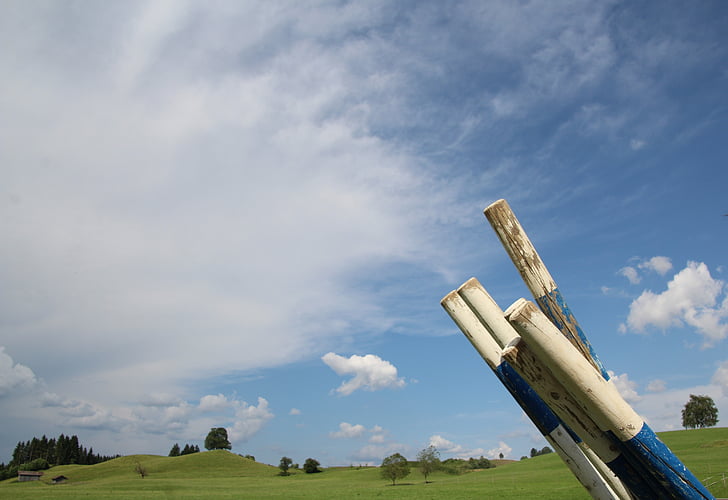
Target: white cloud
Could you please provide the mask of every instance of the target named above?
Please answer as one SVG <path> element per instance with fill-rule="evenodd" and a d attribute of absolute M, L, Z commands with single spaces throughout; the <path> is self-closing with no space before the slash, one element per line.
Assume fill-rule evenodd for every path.
<path fill-rule="evenodd" d="M 634 410 L 643 417 L 653 430 L 658 431 L 677 430 L 682 428 L 682 421 L 681 412 L 685 404 L 689 399 L 690 394 L 702 394 L 709 395 L 714 401 L 721 415 L 728 412 L 728 394 L 721 390 L 720 370 L 719 368 L 711 384 L 671 389 L 660 392 L 648 393 L 643 394 L 641 400 L 633 404 Z"/>
<path fill-rule="evenodd" d="M 295 416 L 296 415 L 301 415 L 301 410 L 297 408 L 291 408 L 289 412 L 289 415 Z"/>
<path fill-rule="evenodd" d="M 704 339 L 704 346 L 709 346 L 728 336 L 728 296 L 724 297 L 722 303 L 717 303 L 724 289 L 724 282 L 712 278 L 705 263 L 688 262 L 687 267 L 676 274 L 667 285 L 667 290 L 657 295 L 648 289 L 632 302 L 626 324 L 629 330 L 640 333 L 645 332 L 648 327 L 653 326 L 664 330 L 670 327 L 681 327 L 686 324 L 694 328 Z"/>
<path fill-rule="evenodd" d="M 176 1 L 89 9 L 76 18 L 54 8 L 40 16 L 30 7 L 2 11 L 0 33 L 6 51 L 0 56 L 2 73 L 0 109 L 3 153 L 0 232 L 5 236 L 0 265 L 3 299 L 0 303 L 0 335 L 14 353 L 31 336 L 44 339 L 27 352 L 30 366 L 43 366 L 45 358 L 62 359 L 53 372 L 54 391 L 75 378 L 85 397 L 107 400 L 138 400 L 144 392 L 174 392 L 176 382 L 287 363 L 333 348 L 335 338 L 358 330 L 383 331 L 398 320 L 397 313 L 383 306 L 381 295 L 348 286 L 364 268 L 396 262 L 431 268 L 445 248 L 426 243 L 443 228 L 437 215 L 462 205 L 455 196 L 456 180 L 441 184 L 424 161 L 371 131 L 371 121 L 403 116 L 387 98 L 399 86 L 398 69 L 380 66 L 379 52 L 388 48 L 349 39 L 345 29 L 385 20 L 377 7 L 326 6 L 286 9 L 268 3 L 199 9 Z M 16 31 L 25 15 L 36 20 L 33 30 Z M 58 30 L 75 33 L 73 37 L 57 37 Z"/>
<path fill-rule="evenodd" d="M 725 397 L 728 397 L 728 360 L 722 363 L 716 371 L 713 376 L 711 380 L 712 383 L 718 385 L 721 389 L 722 392 Z"/>
<path fill-rule="evenodd" d="M 351 379 L 342 383 L 335 391 L 344 396 L 349 395 L 359 389 L 374 391 L 389 388 L 400 388 L 406 385 L 404 379 L 398 377 L 397 368 L 389 362 L 382 359 L 375 355 L 369 354 L 363 356 L 353 355 L 348 358 L 330 352 L 322 357 L 323 361 L 339 375 L 354 375 Z"/>
<path fill-rule="evenodd" d="M 53 393 L 45 393 L 41 399 L 41 407 L 55 409 L 54 415 L 66 426 L 87 429 L 98 429 L 118 431 L 130 424 L 134 423 L 134 419 L 127 416 L 121 416 L 116 414 L 108 409 L 91 402 L 66 398 Z"/>
<path fill-rule="evenodd" d="M 616 375 L 613 371 L 608 371 L 611 381 L 617 389 L 621 396 L 628 402 L 633 403 L 641 400 L 641 396 L 637 392 L 637 386 L 636 382 L 629 380 L 628 374 L 624 373 L 620 375 Z"/>
<path fill-rule="evenodd" d="M 339 431 L 329 433 L 329 436 L 336 439 L 345 438 L 357 438 L 362 436 L 366 432 L 366 428 L 362 424 L 357 424 L 353 425 L 346 422 L 339 423 Z"/>
<path fill-rule="evenodd" d="M 225 409 L 231 406 L 231 402 L 222 393 L 217 395 L 207 395 L 203 396 L 200 400 L 199 407 L 200 411 L 207 412 L 217 412 Z"/>
<path fill-rule="evenodd" d="M 638 266 L 640 268 L 654 271 L 663 276 L 669 271 L 673 268 L 672 262 L 668 257 L 660 256 L 656 256 L 646 261 L 641 262 Z"/>
<path fill-rule="evenodd" d="M 275 416 L 268 408 L 268 401 L 262 397 L 258 397 L 258 406 L 250 405 L 243 401 L 239 403 L 239 407 L 235 413 L 235 421 L 232 427 L 229 431 L 231 441 L 235 440 L 244 442 L 257 433 Z"/>
<path fill-rule="evenodd" d="M 650 271 L 653 271 L 663 276 L 672 269 L 672 262 L 668 257 L 660 256 L 656 256 L 649 259 L 638 262 L 636 268 L 632 266 L 626 266 L 619 270 L 617 273 L 627 278 L 630 283 L 634 285 L 638 284 L 643 280 L 639 273 L 638 269 Z"/>
<path fill-rule="evenodd" d="M 26 366 L 19 363 L 15 363 L 11 357 L 6 353 L 4 347 L 0 345 L 0 397 L 15 391 L 31 388 L 37 384 L 38 380 L 32 370 Z"/>
<path fill-rule="evenodd" d="M 377 444 L 384 443 L 386 440 L 386 436 L 383 434 L 375 434 L 370 437 L 368 441 L 371 443 Z"/>
<path fill-rule="evenodd" d="M 499 441 L 498 446 L 495 448 L 491 449 L 486 452 L 485 457 L 490 459 L 499 458 L 501 453 L 505 459 L 510 456 L 512 452 L 512 448 L 509 445 L 502 441 Z"/>
<path fill-rule="evenodd" d="M 643 149 L 646 145 L 647 144 L 645 141 L 637 139 L 632 139 L 630 142 L 630 148 L 635 151 Z"/>
<path fill-rule="evenodd" d="M 444 455 L 449 455 L 458 458 L 466 458 L 483 456 L 487 453 L 494 451 L 492 450 L 486 451 L 484 448 L 467 448 L 461 445 L 455 443 L 447 439 L 440 435 L 432 435 L 429 440 L 428 446 L 434 446 Z M 505 443 L 500 443 L 498 449 L 506 447 Z"/>
<path fill-rule="evenodd" d="M 660 379 L 657 379 L 650 381 L 646 387 L 647 391 L 655 393 L 663 392 L 666 390 L 667 386 L 665 381 Z"/>
<path fill-rule="evenodd" d="M 640 283 L 641 279 L 636 269 L 630 266 L 628 266 L 619 270 L 619 274 L 625 276 L 631 284 L 636 284 Z"/>

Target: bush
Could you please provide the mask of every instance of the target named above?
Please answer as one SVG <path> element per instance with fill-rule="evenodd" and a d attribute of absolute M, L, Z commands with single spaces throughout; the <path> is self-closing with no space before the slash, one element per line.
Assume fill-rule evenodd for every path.
<path fill-rule="evenodd" d="M 318 468 L 320 464 L 318 461 L 312 458 L 307 458 L 304 464 L 303 468 L 305 473 L 318 473 L 322 471 Z"/>
<path fill-rule="evenodd" d="M 34 471 L 45 470 L 51 468 L 47 460 L 42 458 L 38 458 L 30 462 L 25 463 L 20 465 L 18 469 L 26 471 Z"/>

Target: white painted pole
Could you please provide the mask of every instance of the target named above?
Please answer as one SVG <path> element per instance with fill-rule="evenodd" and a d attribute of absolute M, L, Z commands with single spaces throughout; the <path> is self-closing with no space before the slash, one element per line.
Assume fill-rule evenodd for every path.
<path fill-rule="evenodd" d="M 503 311 L 476 278 L 471 278 L 458 288 L 457 292 L 478 318 L 502 349 L 516 344 L 520 339 L 518 333 L 508 321 Z M 603 480 L 610 484 L 613 490 L 617 492 L 622 498 L 630 498 L 626 488 L 602 460 L 585 443 L 584 447 L 588 449 L 588 457 L 593 461 L 593 466 L 602 476 Z M 604 444 L 603 437 L 600 432 L 594 432 L 593 438 Z"/>
<path fill-rule="evenodd" d="M 575 476 L 594 499 L 617 500 L 627 500 L 631 498 L 619 481 L 614 481 L 616 489 L 601 475 L 599 470 L 589 459 L 585 451 L 563 427 L 558 423 L 558 419 L 521 377 L 502 361 L 500 346 L 480 318 L 455 290 L 442 299 L 441 304 L 468 339 L 541 432 L 551 444 Z M 511 336 L 516 335 L 512 328 L 503 317 L 503 312 L 498 308 L 500 318 L 504 319 L 503 327 L 509 329 Z"/>
<path fill-rule="evenodd" d="M 484 211 L 485 215 L 525 283 L 533 295 L 540 308 L 546 314 L 562 333 L 597 370 L 608 380 L 609 376 L 592 347 L 588 339 L 568 307 L 556 283 L 515 215 L 506 201 L 501 199 L 488 206 Z"/>
<path fill-rule="evenodd" d="M 507 319 L 515 328 L 538 357 L 546 363 L 554 374 L 575 398 L 586 412 L 592 416 L 602 430 L 611 431 L 622 441 L 632 439 L 642 427 L 643 420 L 621 396 L 614 385 L 605 380 L 597 370 L 586 360 L 533 303 L 520 298 L 506 312 Z"/>
<path fill-rule="evenodd" d="M 575 399 L 603 430 L 618 438 L 620 446 L 633 466 L 645 473 L 645 480 L 651 484 L 652 497 L 674 499 L 710 499 L 714 498 L 707 489 L 657 437 L 645 422 L 620 395 L 613 383 L 604 380 L 600 373 L 565 338 L 536 305 L 521 298 L 506 311 L 506 317 L 537 356 L 547 365 Z M 510 362 L 508 352 L 504 352 L 504 357 Z"/>

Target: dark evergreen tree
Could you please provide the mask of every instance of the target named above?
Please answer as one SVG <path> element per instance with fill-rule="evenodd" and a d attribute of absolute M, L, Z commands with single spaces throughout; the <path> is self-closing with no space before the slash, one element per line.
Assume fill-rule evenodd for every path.
<path fill-rule="evenodd" d="M 180 455 L 180 448 L 178 444 L 179 443 L 175 443 L 171 449 L 168 456 L 173 457 L 181 456 Z"/>

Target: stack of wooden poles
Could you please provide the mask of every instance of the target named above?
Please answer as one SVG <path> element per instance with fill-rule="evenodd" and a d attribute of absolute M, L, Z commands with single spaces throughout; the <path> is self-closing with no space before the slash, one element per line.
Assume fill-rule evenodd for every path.
<path fill-rule="evenodd" d="M 645 422 L 620 395 L 569 308 L 555 282 L 505 200 L 499 200 L 485 209 L 485 215 L 535 299 L 535 303 L 520 298 L 504 312 L 474 277 L 443 298 L 441 304 L 492 370 L 570 469 L 594 499 L 714 499 L 710 493 L 655 434 Z"/>

